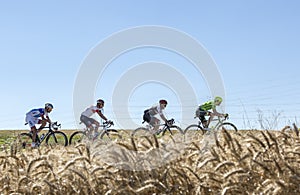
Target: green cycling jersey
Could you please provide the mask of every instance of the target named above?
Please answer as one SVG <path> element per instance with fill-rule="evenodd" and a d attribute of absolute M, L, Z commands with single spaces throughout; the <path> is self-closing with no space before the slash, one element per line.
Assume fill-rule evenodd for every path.
<path fill-rule="evenodd" d="M 216 109 L 216 105 L 214 101 L 212 100 L 213 101 L 208 101 L 199 106 L 200 110 L 207 111 L 212 109 Z"/>

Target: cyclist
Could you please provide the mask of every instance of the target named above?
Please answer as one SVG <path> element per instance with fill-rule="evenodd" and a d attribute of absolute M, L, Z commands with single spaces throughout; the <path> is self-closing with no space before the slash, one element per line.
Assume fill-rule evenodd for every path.
<path fill-rule="evenodd" d="M 199 106 L 196 111 L 196 117 L 198 117 L 203 125 L 204 128 L 208 128 L 209 125 L 214 116 L 225 117 L 226 115 L 227 114 L 223 114 L 218 112 L 217 113 L 216 106 L 219 106 L 222 102 L 222 98 L 218 96 L 217 96 L 213 99 L 215 100 L 211 100 L 204 103 Z M 205 117 L 205 116 L 209 116 L 208 122 Z"/>
<path fill-rule="evenodd" d="M 94 137 L 97 137 L 99 134 L 98 129 L 100 125 L 100 123 L 96 120 L 90 117 L 95 113 L 97 113 L 101 118 L 107 122 L 112 122 L 108 120 L 104 115 L 104 108 L 103 110 L 104 104 L 104 100 L 100 99 L 98 99 L 96 103 L 97 103 L 96 106 L 92 106 L 88 107 L 84 112 L 83 111 L 80 117 L 80 121 L 85 124 L 87 128 L 91 131 L 91 134 L 94 130 Z M 95 125 L 95 128 L 92 126 Z"/>
<path fill-rule="evenodd" d="M 53 107 L 54 106 L 50 103 L 46 103 L 44 108 L 33 109 L 26 113 L 26 116 L 25 120 L 27 124 L 29 124 L 32 134 L 32 145 L 30 146 L 35 147 L 36 145 L 36 137 L 38 133 L 39 132 L 46 126 L 47 122 L 51 125 L 51 121 L 48 114 L 52 111 Z M 39 128 L 37 129 L 35 125 L 37 124 L 41 124 Z"/>
<path fill-rule="evenodd" d="M 157 118 L 157 114 L 159 115 L 162 120 L 166 123 L 168 122 L 168 121 L 163 112 L 167 105 L 167 101 L 163 99 L 162 99 L 160 100 L 159 100 L 158 104 L 153 105 L 152 107 L 144 111 L 144 117 L 143 115 L 144 122 L 146 122 L 150 124 L 153 128 L 153 132 L 157 132 L 158 129 L 160 124 L 160 120 L 161 119 Z"/>

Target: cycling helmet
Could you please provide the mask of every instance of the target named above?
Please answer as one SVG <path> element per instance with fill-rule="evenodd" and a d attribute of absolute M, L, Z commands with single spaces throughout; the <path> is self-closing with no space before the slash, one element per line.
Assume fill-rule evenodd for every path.
<path fill-rule="evenodd" d="M 167 104 L 167 101 L 163 99 L 158 101 L 160 102 L 158 103 L 163 104 Z"/>
<path fill-rule="evenodd" d="M 104 100 L 100 99 L 98 99 L 97 102 L 97 104 L 104 104 Z"/>
<path fill-rule="evenodd" d="M 215 102 L 220 102 L 221 103 L 222 102 L 222 98 L 218 96 L 217 95 L 214 99 Z"/>
<path fill-rule="evenodd" d="M 46 103 L 45 106 L 45 108 L 49 108 L 53 109 L 53 105 L 50 103 Z"/>

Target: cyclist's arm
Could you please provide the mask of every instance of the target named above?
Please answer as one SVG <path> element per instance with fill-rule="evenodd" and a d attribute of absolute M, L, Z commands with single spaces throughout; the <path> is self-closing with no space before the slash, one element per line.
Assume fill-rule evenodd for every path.
<path fill-rule="evenodd" d="M 167 119 L 164 114 L 162 110 L 162 109 L 157 108 L 159 114 L 162 120 L 166 123 L 167 123 Z"/>
<path fill-rule="evenodd" d="M 162 120 L 166 123 L 167 123 L 167 119 L 164 114 L 162 109 L 161 109 L 159 105 L 155 107 L 152 107 L 156 112 L 157 113 L 159 114 Z"/>
<path fill-rule="evenodd" d="M 215 107 L 213 110 L 212 108 L 213 114 L 214 115 L 220 117 L 224 117 L 225 115 L 221 113 L 219 113 L 216 109 Z"/>
<path fill-rule="evenodd" d="M 48 115 L 46 115 L 46 116 L 42 114 L 41 116 L 42 120 L 44 120 L 48 122 L 50 125 L 51 123 L 51 121 Z"/>
<path fill-rule="evenodd" d="M 96 112 L 98 113 L 98 114 L 103 120 L 107 121 L 108 120 L 103 114 L 100 110 Z"/>
<path fill-rule="evenodd" d="M 165 123 L 167 123 L 167 120 L 163 113 L 160 113 L 160 118 L 161 116 L 162 120 L 164 120 Z"/>

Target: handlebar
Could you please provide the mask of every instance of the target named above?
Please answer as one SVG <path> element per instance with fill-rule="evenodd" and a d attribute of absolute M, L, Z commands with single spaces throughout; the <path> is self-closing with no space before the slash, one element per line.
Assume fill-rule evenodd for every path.
<path fill-rule="evenodd" d="M 228 120 L 229 118 L 229 114 L 227 113 L 225 114 L 223 115 L 225 116 L 219 116 L 217 120 L 222 121 Z"/>
<path fill-rule="evenodd" d="M 113 121 L 108 120 L 108 121 L 103 122 L 103 126 L 107 127 L 108 128 L 114 125 Z"/>
<path fill-rule="evenodd" d="M 228 113 L 224 114 L 225 121 L 227 119 L 229 119 L 229 114 Z"/>
<path fill-rule="evenodd" d="M 57 120 L 56 122 L 51 123 L 51 125 L 49 125 L 50 130 L 51 128 L 55 130 L 58 130 L 58 128 L 61 128 L 61 124 L 58 124 Z"/>
<path fill-rule="evenodd" d="M 167 120 L 167 123 L 166 121 L 165 125 L 170 126 L 174 124 L 175 122 L 176 121 L 172 118 L 173 119 Z"/>

